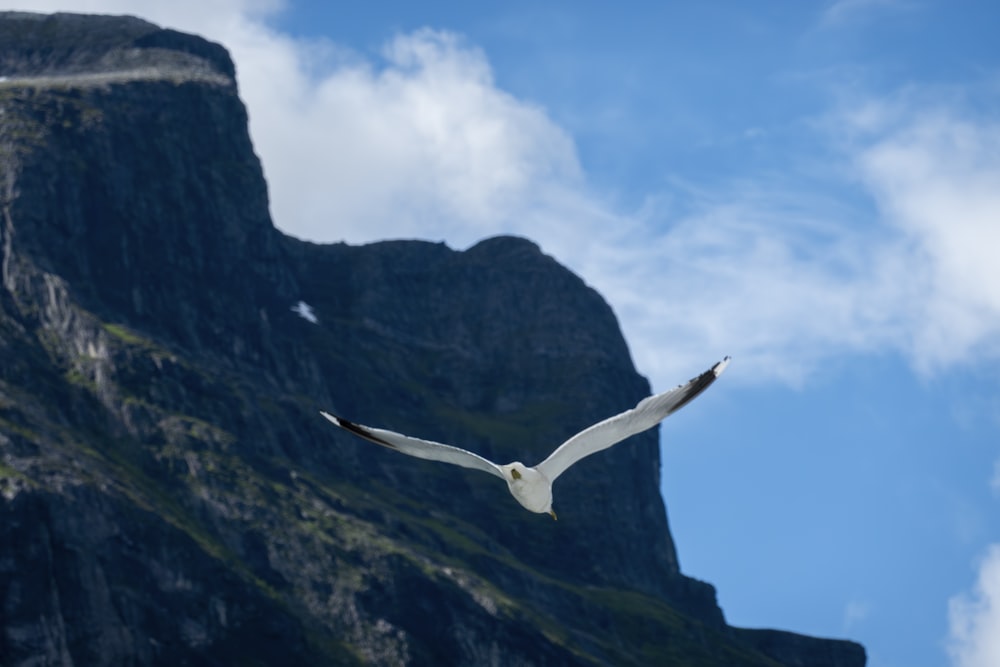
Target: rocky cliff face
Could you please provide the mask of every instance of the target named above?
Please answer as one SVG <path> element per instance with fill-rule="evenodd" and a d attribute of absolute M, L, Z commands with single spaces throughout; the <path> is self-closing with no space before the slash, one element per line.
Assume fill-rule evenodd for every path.
<path fill-rule="evenodd" d="M 494 459 L 536 461 L 570 433 L 637 402 L 650 388 L 635 371 L 613 315 L 601 297 L 525 239 L 493 238 L 463 252 L 424 242 L 388 242 L 359 247 L 310 244 L 280 235 L 268 219 L 265 183 L 249 139 L 229 60 L 222 47 L 136 19 L 0 13 L 0 536 L 0 665 L 228 664 L 529 665 L 864 665 L 864 650 L 856 644 L 727 627 L 711 586 L 681 574 L 658 487 L 659 459 L 654 432 L 573 467 L 555 486 L 559 522 L 524 512 L 496 479 L 390 453 L 330 429 L 316 412 L 325 407 L 361 421 L 466 446 Z M 300 302 L 311 305 L 315 323 L 293 311 Z"/>

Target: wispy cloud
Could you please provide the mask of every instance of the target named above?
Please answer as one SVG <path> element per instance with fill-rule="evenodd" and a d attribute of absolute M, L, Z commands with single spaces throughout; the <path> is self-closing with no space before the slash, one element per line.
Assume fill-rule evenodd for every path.
<path fill-rule="evenodd" d="M 994 544 L 989 550 L 980 566 L 976 585 L 971 592 L 958 595 L 949 600 L 949 616 L 950 632 L 948 648 L 953 667 L 994 667 L 1000 663 L 1000 544 Z"/>
<path fill-rule="evenodd" d="M 860 152 L 858 162 L 863 182 L 877 201 L 882 221 L 899 235 L 893 242 L 906 254 L 909 267 L 907 279 L 921 285 L 915 299 L 903 305 L 898 316 L 912 323 L 909 340 L 902 341 L 920 370 L 931 371 L 957 363 L 971 363 L 977 358 L 996 359 L 1000 354 L 1000 262 L 996 261 L 996 248 L 1000 248 L 1000 152 L 1000 125 L 978 120 L 951 108 L 930 108 L 916 112 L 906 111 L 890 121 L 892 125 Z"/>
<path fill-rule="evenodd" d="M 909 0 L 834 0 L 824 11 L 821 17 L 821 24 L 826 27 L 838 27 L 867 17 L 876 11 L 886 9 L 897 9 L 904 8 L 912 4 Z"/>
<path fill-rule="evenodd" d="M 861 102 L 836 113 L 836 122 L 851 132 L 846 150 L 825 146 L 831 160 L 839 159 L 846 178 L 829 192 L 852 188 L 856 197 L 874 202 L 866 209 L 846 206 L 834 194 L 751 177 L 729 185 L 674 184 L 667 192 L 651 193 L 641 210 L 624 210 L 589 182 L 572 138 L 539 106 L 505 92 L 495 82 L 487 55 L 454 33 L 426 30 L 396 36 L 377 54 L 352 53 L 332 43 L 296 40 L 270 27 L 269 17 L 282 6 L 275 0 L 180 0 L 152 5 L 134 0 L 37 1 L 30 8 L 134 13 L 223 42 L 234 55 L 256 147 L 268 177 L 274 222 L 287 233 L 319 241 L 367 241 L 393 237 L 420 237 L 464 247 L 490 234 L 511 233 L 529 236 L 605 294 L 618 313 L 640 368 L 660 386 L 672 383 L 694 362 L 733 353 L 743 377 L 797 383 L 828 359 L 844 354 L 899 351 L 922 373 L 1000 356 L 1000 265 L 992 256 L 1000 241 L 1000 131 L 955 107 Z M 884 4 L 889 0 L 841 0 L 827 10 L 841 15 Z"/>
<path fill-rule="evenodd" d="M 866 601 L 854 599 L 848 602 L 844 610 L 843 631 L 845 634 L 849 634 L 856 630 L 857 626 L 869 618 L 871 611 L 871 604 Z"/>

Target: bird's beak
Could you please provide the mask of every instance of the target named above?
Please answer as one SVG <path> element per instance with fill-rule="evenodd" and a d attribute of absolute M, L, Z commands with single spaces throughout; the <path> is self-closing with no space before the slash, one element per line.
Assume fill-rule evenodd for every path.
<path fill-rule="evenodd" d="M 550 509 L 548 513 L 551 515 L 554 520 L 557 520 L 557 516 L 554 510 Z"/>

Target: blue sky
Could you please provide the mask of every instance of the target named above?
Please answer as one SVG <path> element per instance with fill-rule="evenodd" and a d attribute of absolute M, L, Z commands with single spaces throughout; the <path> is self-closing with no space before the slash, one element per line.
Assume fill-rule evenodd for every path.
<path fill-rule="evenodd" d="M 1000 95 L 1000 8 L 988 1 L 842 0 L 807 2 L 540 3 L 374 2 L 351 4 L 296 0 L 177 0 L 152 7 L 138 0 L 34 1 L 0 8 L 131 13 L 225 43 L 235 58 L 255 144 L 268 177 L 275 225 L 290 234 L 319 241 L 424 238 L 462 248 L 498 232 L 527 235 L 603 293 L 618 314 L 638 367 L 662 391 L 732 353 L 735 362 L 712 391 L 663 425 L 663 489 L 684 572 L 715 584 L 728 621 L 739 626 L 779 628 L 864 642 L 873 667 L 982 667 L 1000 665 Z"/>

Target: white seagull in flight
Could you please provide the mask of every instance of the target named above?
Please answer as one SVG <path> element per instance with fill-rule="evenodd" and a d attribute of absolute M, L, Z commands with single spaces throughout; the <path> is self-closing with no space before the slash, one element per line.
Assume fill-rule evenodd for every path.
<path fill-rule="evenodd" d="M 595 424 L 568 439 L 543 461 L 534 467 L 529 467 L 517 461 L 504 465 L 498 465 L 476 454 L 457 447 L 411 437 L 391 431 L 359 425 L 323 411 L 322 415 L 335 425 L 379 445 L 419 458 L 449 463 L 490 473 L 504 480 L 515 499 L 528 510 L 537 513 L 547 513 L 556 519 L 556 515 L 552 508 L 552 484 L 557 477 L 578 461 L 652 427 L 699 395 L 719 377 L 731 360 L 728 356 L 702 374 L 671 390 L 643 399 L 633 408 Z"/>

